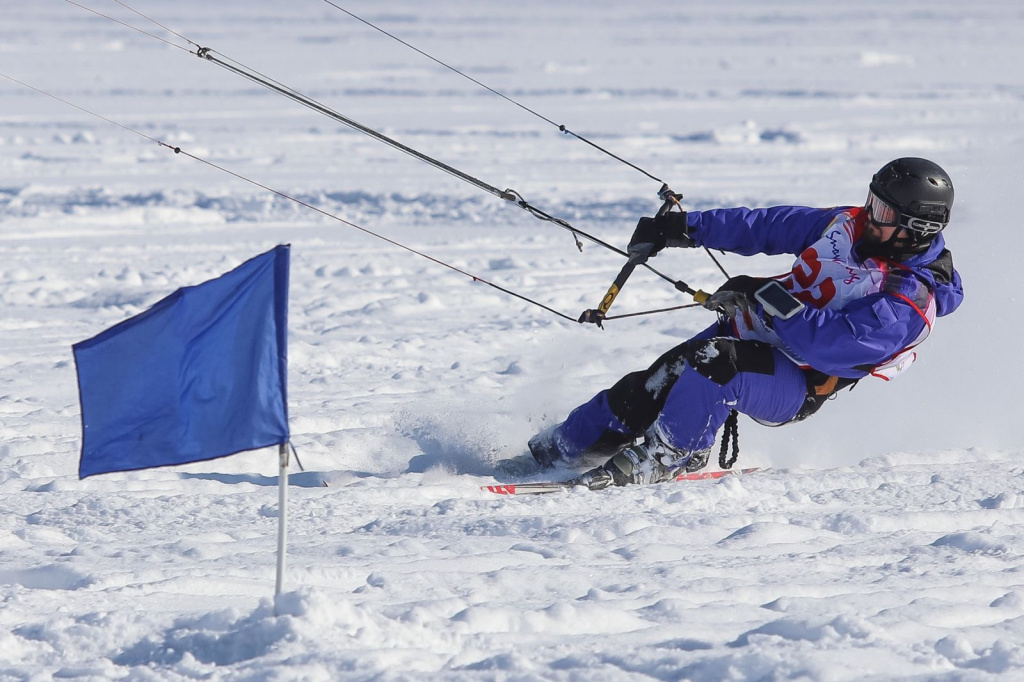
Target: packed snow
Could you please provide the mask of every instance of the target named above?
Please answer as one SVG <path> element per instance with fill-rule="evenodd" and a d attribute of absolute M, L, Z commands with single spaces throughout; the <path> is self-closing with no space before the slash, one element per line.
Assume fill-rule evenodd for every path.
<path fill-rule="evenodd" d="M 685 680 L 1011 679 L 1024 677 L 1024 442 L 1015 275 L 1024 134 L 1023 9 L 1004 0 L 811 3 L 560 0 L 470 3 L 356 0 L 343 6 L 665 180 L 693 207 L 860 204 L 873 171 L 898 155 L 931 157 L 952 174 L 958 196 L 947 238 L 967 289 L 964 307 L 936 325 L 915 366 L 896 382 L 863 381 L 808 422 L 775 430 L 740 420 L 740 465 L 762 471 L 713 480 L 504 499 L 479 489 L 497 476 L 495 462 L 525 453 L 525 440 L 628 371 L 641 368 L 713 319 L 701 309 L 609 321 L 604 331 L 568 321 L 4 78 L 0 84 L 0 680 L 658 679 Z M 111 0 L 82 3 L 151 34 L 145 35 L 59 0 L 5 6 L 0 31 L 0 72 L 574 317 L 598 304 L 622 261 L 511 205 L 158 39 L 189 45 Z M 659 184 L 318 0 L 136 1 L 127 3 L 172 29 L 492 185 L 515 190 L 537 207 L 621 247 L 639 217 L 657 211 Z M 292 476 L 287 581 L 274 601 L 278 456 L 273 449 L 177 468 L 77 479 L 81 423 L 71 345 L 145 309 L 177 288 L 211 279 L 279 243 L 292 243 L 289 402 L 293 440 L 306 471 Z M 648 272 L 635 273 L 611 312 L 634 312 L 689 302 Z M 714 289 L 724 277 L 703 252 L 676 249 L 651 264 L 700 288 Z M 721 256 L 729 274 L 771 274 L 787 269 L 790 259 Z"/>

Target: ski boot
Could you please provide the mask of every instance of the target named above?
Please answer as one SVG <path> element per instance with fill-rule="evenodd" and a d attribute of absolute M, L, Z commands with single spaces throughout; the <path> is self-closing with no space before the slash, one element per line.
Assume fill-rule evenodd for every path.
<path fill-rule="evenodd" d="M 698 471 L 706 467 L 708 463 L 711 451 L 711 447 L 706 449 L 692 452 L 684 467 L 686 472 L 690 473 Z"/>
<path fill-rule="evenodd" d="M 709 449 L 687 453 L 683 453 L 667 446 L 656 439 L 649 438 L 644 444 L 624 447 L 606 463 L 579 476 L 576 481 L 592 490 L 599 490 L 612 485 L 621 486 L 632 484 L 658 483 L 674 479 L 682 471 L 696 471 L 706 466 L 710 453 Z"/>
<path fill-rule="evenodd" d="M 656 483 L 672 479 L 683 467 L 672 467 L 664 465 L 646 445 L 625 446 L 606 463 L 579 476 L 577 482 L 593 490 L 602 489 L 611 485 L 620 486 L 635 484 Z"/>

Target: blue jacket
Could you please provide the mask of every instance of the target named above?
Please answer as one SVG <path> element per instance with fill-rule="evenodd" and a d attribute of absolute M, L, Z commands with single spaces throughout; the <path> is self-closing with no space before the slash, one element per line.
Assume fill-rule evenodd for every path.
<path fill-rule="evenodd" d="M 779 346 L 799 362 L 830 375 L 859 379 L 922 339 L 930 325 L 923 311 L 934 301 L 933 313 L 939 317 L 952 313 L 963 300 L 962 283 L 940 233 L 927 250 L 898 263 L 872 258 L 869 265 L 880 269 L 886 281 L 864 296 L 847 291 L 841 307 L 817 305 L 811 297 L 802 311 L 788 320 L 773 319 L 770 323 Z M 819 246 L 829 229 L 838 235 L 844 228 L 848 238 L 842 242 L 842 253 L 834 251 L 835 258 L 822 258 L 825 263 L 851 258 L 865 264 L 854 255 L 864 221 L 863 210 L 857 207 L 818 208 L 783 206 L 762 209 L 734 208 L 687 213 L 687 222 L 696 245 L 747 255 L 760 253 L 801 255 L 794 264 L 793 276 L 807 275 L 802 265 L 811 246 Z M 834 283 L 843 290 L 843 278 L 837 277 Z M 759 305 L 756 314 L 765 317 Z"/>

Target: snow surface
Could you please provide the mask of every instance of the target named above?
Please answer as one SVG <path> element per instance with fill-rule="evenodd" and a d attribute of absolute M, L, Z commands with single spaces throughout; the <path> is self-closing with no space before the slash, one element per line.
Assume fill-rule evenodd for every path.
<path fill-rule="evenodd" d="M 913 370 L 893 384 L 866 381 L 804 424 L 773 431 L 742 420 L 740 464 L 769 470 L 715 481 L 504 499 L 480 491 L 499 459 L 522 454 L 527 437 L 711 321 L 701 309 L 611 322 L 605 331 L 570 323 L 1 78 L 0 90 L 0 679 L 692 679 L 1024 679 L 1024 470 L 1015 252 L 1024 144 L 1024 8 L 1004 0 L 811 3 L 560 0 L 468 3 L 359 0 L 345 6 L 649 170 L 686 195 L 686 206 L 860 203 L 872 172 L 894 156 L 925 155 L 949 169 L 959 193 L 948 238 L 968 291 L 963 309 L 939 322 Z M 0 71 L 568 313 L 596 306 L 622 261 L 594 245 L 578 254 L 567 232 L 182 51 L 56 0 L 5 3 L 0 31 Z M 290 407 L 294 442 L 309 473 L 293 476 L 287 592 L 273 604 L 277 511 L 276 454 L 269 450 L 181 468 L 76 480 L 80 425 L 71 344 L 145 309 L 179 286 L 200 283 L 283 241 L 292 244 Z M 621 246 L 638 217 L 658 209 L 654 182 L 320 2 L 139 0 L 137 7 L 188 37 L 308 93 L 349 115 Z M 612 309 L 627 312 L 686 302 L 662 281 L 638 271 Z M 678 251 L 657 257 L 658 268 L 707 289 L 723 280 L 705 254 Z M 732 274 L 781 272 L 789 259 L 725 257 Z M 174 39 L 110 0 L 93 0 L 96 9 Z"/>

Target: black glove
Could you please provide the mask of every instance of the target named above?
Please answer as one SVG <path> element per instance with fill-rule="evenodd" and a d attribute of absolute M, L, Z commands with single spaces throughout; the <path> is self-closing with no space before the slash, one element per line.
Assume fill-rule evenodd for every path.
<path fill-rule="evenodd" d="M 771 278 L 760 278 L 741 275 L 729 279 L 702 304 L 705 308 L 719 312 L 730 318 L 740 313 L 757 307 L 757 303 L 754 294 L 768 282 Z"/>
<path fill-rule="evenodd" d="M 686 212 L 667 212 L 652 218 L 645 217 L 640 219 L 630 240 L 627 250 L 632 253 L 647 251 L 646 256 L 652 257 L 666 247 L 692 247 L 696 245 L 690 237 L 686 219 Z"/>

